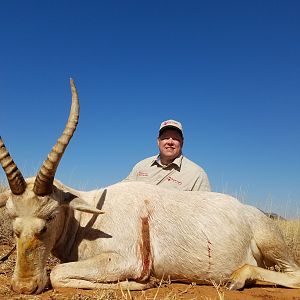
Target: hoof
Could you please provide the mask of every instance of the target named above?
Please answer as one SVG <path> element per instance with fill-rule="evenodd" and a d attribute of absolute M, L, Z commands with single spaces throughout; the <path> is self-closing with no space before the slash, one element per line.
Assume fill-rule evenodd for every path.
<path fill-rule="evenodd" d="M 226 285 L 226 288 L 229 290 L 239 290 L 243 289 L 245 284 L 243 282 L 234 280 L 229 280 Z"/>

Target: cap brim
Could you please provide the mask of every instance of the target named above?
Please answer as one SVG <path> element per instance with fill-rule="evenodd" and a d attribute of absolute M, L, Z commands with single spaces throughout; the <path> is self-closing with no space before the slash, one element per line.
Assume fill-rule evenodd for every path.
<path fill-rule="evenodd" d="M 162 132 L 167 129 L 174 129 L 178 131 L 182 136 L 183 138 L 183 133 L 181 129 L 175 126 L 169 125 L 163 127 L 159 130 L 159 134 L 160 136 Z"/>

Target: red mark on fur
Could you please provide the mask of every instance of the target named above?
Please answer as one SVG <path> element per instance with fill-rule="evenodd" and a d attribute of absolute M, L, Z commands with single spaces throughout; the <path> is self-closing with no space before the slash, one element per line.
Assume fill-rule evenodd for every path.
<path fill-rule="evenodd" d="M 208 272 L 210 271 L 212 264 L 211 260 L 212 256 L 212 244 L 209 239 L 207 239 L 207 243 L 208 257 L 209 259 Z"/>
<path fill-rule="evenodd" d="M 142 259 L 143 264 L 143 268 L 140 276 L 137 280 L 143 281 L 149 278 L 150 274 L 151 258 L 150 240 L 149 223 L 148 217 L 143 217 L 145 218 L 141 218 L 142 227 L 141 230 L 141 239 L 140 248 Z"/>
<path fill-rule="evenodd" d="M 208 240 L 208 246 L 207 244 L 208 253 L 208 257 L 211 258 L 211 251 L 212 251 L 211 247 L 212 243 Z"/>

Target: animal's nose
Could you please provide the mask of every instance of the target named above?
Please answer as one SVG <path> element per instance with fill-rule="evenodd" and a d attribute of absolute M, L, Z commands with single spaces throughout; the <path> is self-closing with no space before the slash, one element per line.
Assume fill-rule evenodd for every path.
<path fill-rule="evenodd" d="M 12 289 L 16 292 L 22 294 L 33 294 L 37 292 L 38 288 L 38 286 L 36 282 L 34 281 L 21 281 L 13 280 L 12 283 Z"/>
<path fill-rule="evenodd" d="M 16 292 L 20 294 L 38 294 L 42 292 L 45 287 L 49 286 L 50 280 L 49 282 L 49 278 L 45 272 L 42 276 L 38 276 L 40 275 L 24 278 L 13 277 L 11 283 L 11 288 Z"/>

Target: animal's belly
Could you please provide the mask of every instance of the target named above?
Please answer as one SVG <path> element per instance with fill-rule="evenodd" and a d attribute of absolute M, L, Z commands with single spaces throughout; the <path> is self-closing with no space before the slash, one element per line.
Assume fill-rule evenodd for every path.
<path fill-rule="evenodd" d="M 153 248 L 153 262 L 152 269 L 155 277 L 169 276 L 173 280 L 183 280 L 198 282 L 204 280 L 218 279 L 222 278 L 226 279 L 236 270 L 246 264 L 257 265 L 252 253 L 250 245 L 251 235 L 245 235 L 242 239 L 238 236 L 225 236 L 223 240 L 212 237 L 208 239 L 206 237 L 198 240 L 196 236 L 191 240 L 185 239 L 186 244 L 182 243 L 174 243 L 168 248 L 165 244 L 156 242 Z"/>

